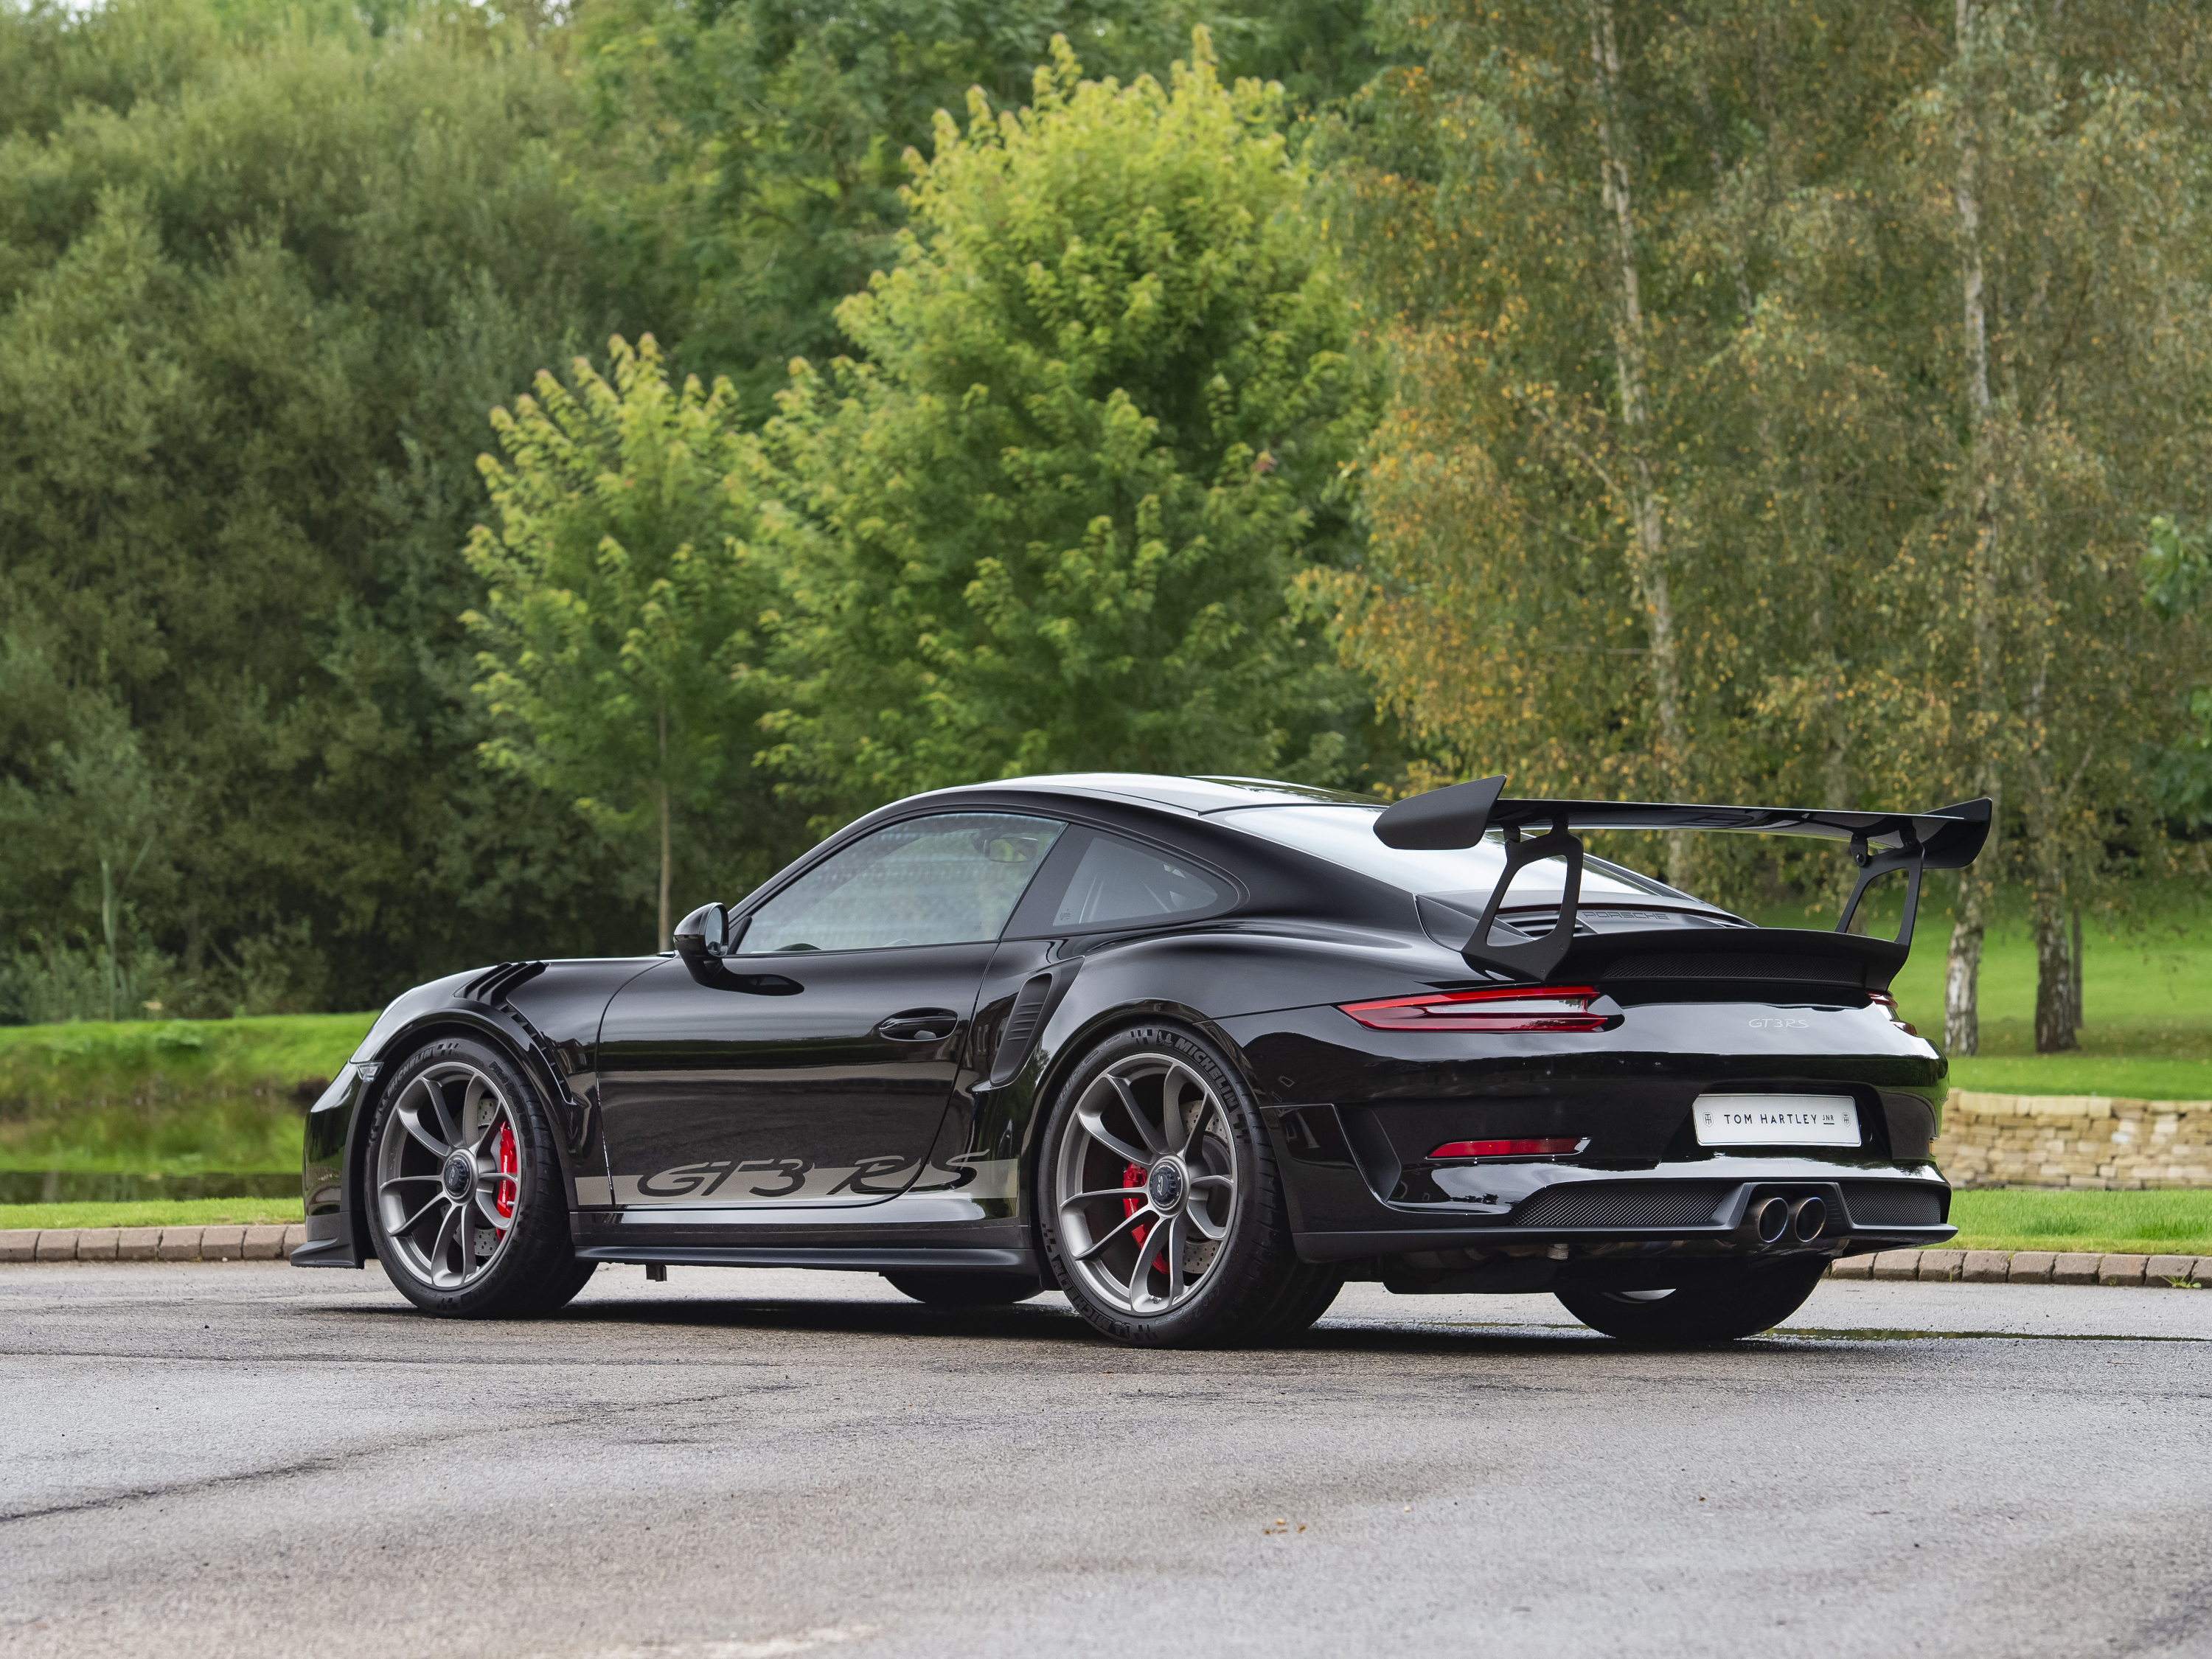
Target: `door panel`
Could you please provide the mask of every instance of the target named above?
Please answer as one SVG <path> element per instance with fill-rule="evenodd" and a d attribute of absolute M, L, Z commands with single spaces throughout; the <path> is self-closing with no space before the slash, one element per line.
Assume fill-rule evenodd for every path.
<path fill-rule="evenodd" d="M 931 1147 L 957 1073 L 979 985 L 1003 927 L 1065 826 L 1060 821 L 1008 813 L 927 813 L 888 824 L 829 852 L 742 916 L 738 953 L 696 975 L 680 960 L 665 962 L 627 985 L 610 1006 L 601 1034 L 599 1071 L 614 1203 L 631 1210 L 718 1212 L 736 1221 L 766 1214 L 881 1203 L 913 1184 Z"/>
<path fill-rule="evenodd" d="M 626 986 L 609 1008 L 600 1041 L 600 1081 L 614 1201 L 623 1206 L 730 1211 L 732 1222 L 799 1209 L 874 1204 L 912 1184 L 935 1137 L 966 1042 L 977 988 L 995 945 L 980 943 L 896 949 L 795 953 L 772 958 L 780 976 L 802 988 L 792 994 L 763 995 L 699 984 L 678 959 L 663 963 Z"/>

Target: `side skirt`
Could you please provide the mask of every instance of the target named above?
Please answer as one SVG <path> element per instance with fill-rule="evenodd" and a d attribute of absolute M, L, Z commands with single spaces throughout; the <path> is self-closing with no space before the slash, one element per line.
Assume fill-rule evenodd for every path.
<path fill-rule="evenodd" d="M 596 1244 L 578 1248 L 576 1256 L 580 1261 L 653 1265 L 685 1265 L 800 1268 L 871 1272 L 897 1271 L 966 1271 L 1037 1273 L 1039 1266 L 1034 1255 L 1027 1249 L 992 1248 L 733 1246 L 623 1244 Z"/>

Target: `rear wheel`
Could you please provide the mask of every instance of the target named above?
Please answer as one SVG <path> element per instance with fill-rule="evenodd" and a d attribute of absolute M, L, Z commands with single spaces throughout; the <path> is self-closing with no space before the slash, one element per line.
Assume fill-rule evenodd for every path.
<path fill-rule="evenodd" d="M 425 1312 L 463 1317 L 527 1317 L 555 1311 L 579 1292 L 596 1265 L 575 1259 L 551 1127 L 532 1091 L 503 1053 L 471 1038 L 436 1041 L 398 1064 L 385 1088 L 369 1138 L 365 1197 L 377 1255 L 393 1285 Z"/>
<path fill-rule="evenodd" d="M 1082 1060 L 1057 1092 L 1043 1135 L 1038 1175 L 1040 1229 L 1046 1256 L 1071 1304 L 1092 1326 L 1119 1342 L 1158 1346 L 1218 1346 L 1279 1340 L 1317 1318 L 1340 1280 L 1296 1260 L 1279 1173 L 1249 1097 L 1233 1069 L 1209 1042 L 1179 1027 L 1153 1024 L 1110 1036 Z"/>
<path fill-rule="evenodd" d="M 1824 1256 L 1744 1266 L 1732 1274 L 1668 1290 L 1616 1291 L 1579 1287 L 1555 1291 L 1558 1299 L 1582 1322 L 1617 1340 L 1646 1345 L 1700 1345 L 1738 1340 L 1771 1328 L 1796 1311 L 1808 1298 L 1828 1265 Z"/>

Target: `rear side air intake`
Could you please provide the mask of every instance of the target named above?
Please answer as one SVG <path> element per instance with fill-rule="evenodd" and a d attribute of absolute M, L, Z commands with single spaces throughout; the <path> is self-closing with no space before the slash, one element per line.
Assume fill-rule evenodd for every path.
<path fill-rule="evenodd" d="M 1053 983 L 1049 972 L 1036 974 L 1023 985 L 1006 1018 L 994 1059 L 989 1081 L 994 1085 L 1005 1085 L 1018 1072 L 1034 1042 Z"/>

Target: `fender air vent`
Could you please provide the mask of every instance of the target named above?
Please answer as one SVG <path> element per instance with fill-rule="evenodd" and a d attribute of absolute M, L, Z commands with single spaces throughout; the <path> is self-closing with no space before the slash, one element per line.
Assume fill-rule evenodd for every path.
<path fill-rule="evenodd" d="M 1034 1042 L 1052 986 L 1052 975 L 1048 972 L 1036 974 L 1024 984 L 1007 1016 L 994 1058 L 990 1080 L 994 1085 L 1004 1085 L 1018 1073 Z"/>
<path fill-rule="evenodd" d="M 495 1006 L 515 988 L 544 970 L 546 964 L 542 961 L 502 963 L 478 975 L 464 985 L 457 994 L 459 999 Z"/>

